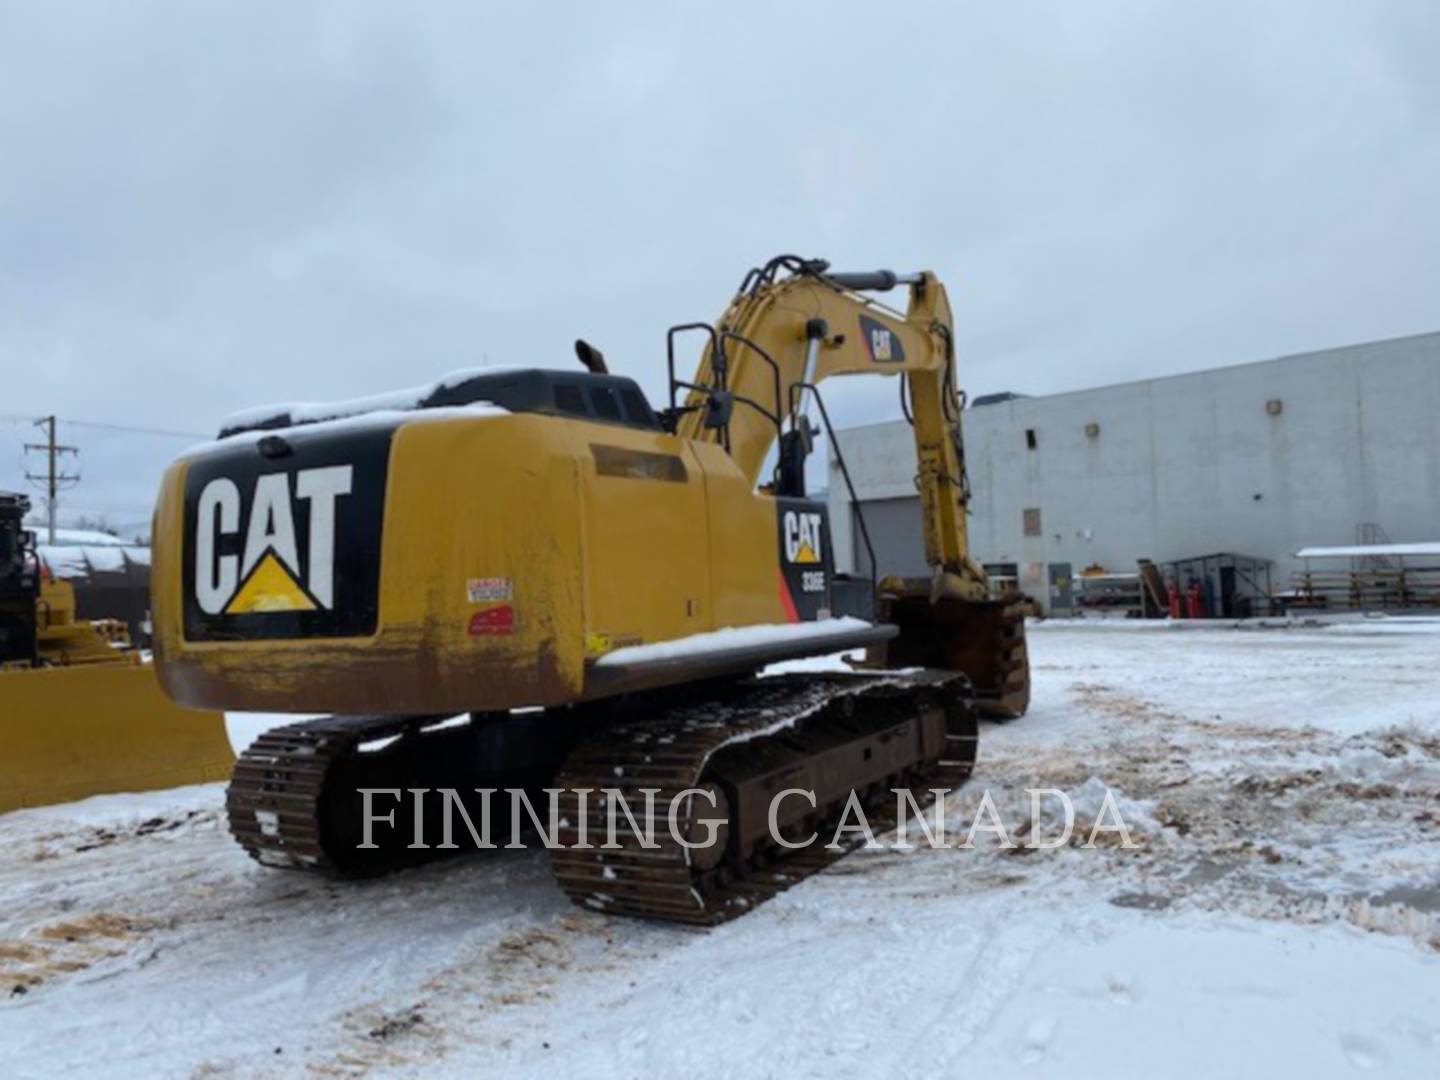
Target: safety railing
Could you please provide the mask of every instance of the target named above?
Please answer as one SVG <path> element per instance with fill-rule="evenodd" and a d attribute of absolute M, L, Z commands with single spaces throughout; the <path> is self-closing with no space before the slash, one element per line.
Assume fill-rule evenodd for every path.
<path fill-rule="evenodd" d="M 858 524 L 867 555 L 872 590 L 878 590 L 878 571 L 874 549 L 856 490 L 819 389 L 813 383 L 797 382 L 790 386 L 790 412 L 794 414 L 799 404 L 799 396 L 808 392 L 818 406 L 826 434 L 845 483 L 855 520 Z"/>

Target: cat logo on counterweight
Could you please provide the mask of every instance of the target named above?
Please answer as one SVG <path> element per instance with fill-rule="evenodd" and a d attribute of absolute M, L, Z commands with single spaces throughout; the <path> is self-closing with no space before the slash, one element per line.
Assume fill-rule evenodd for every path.
<path fill-rule="evenodd" d="M 247 493 L 231 478 L 222 476 L 210 480 L 198 494 L 194 555 L 194 597 L 201 611 L 210 616 L 236 616 L 275 612 L 310 612 L 333 609 L 335 602 L 336 511 L 338 501 L 351 494 L 354 476 L 352 464 L 287 471 L 258 476 Z M 302 553 L 299 536 L 307 539 Z"/>

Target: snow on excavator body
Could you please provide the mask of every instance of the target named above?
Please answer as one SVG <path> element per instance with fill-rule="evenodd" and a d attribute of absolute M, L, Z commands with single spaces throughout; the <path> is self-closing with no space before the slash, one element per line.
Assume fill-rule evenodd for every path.
<path fill-rule="evenodd" d="M 0 812 L 114 792 L 146 790 L 225 779 L 234 762 L 222 715 L 179 707 L 165 697 L 152 669 L 130 645 L 123 623 L 77 620 L 72 585 L 52 578 L 41 563 L 22 524 L 29 503 L 23 497 L 0 495 Z"/>

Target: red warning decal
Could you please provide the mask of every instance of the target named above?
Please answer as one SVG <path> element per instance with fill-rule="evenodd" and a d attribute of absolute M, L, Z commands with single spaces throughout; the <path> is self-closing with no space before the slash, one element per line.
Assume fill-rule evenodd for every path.
<path fill-rule="evenodd" d="M 794 623 L 800 620 L 784 571 L 779 569 L 778 574 L 779 595 L 787 622 Z"/>
<path fill-rule="evenodd" d="M 469 619 L 468 632 L 469 636 L 486 636 L 511 635 L 514 631 L 515 614 L 512 606 L 505 605 L 476 613 Z"/>

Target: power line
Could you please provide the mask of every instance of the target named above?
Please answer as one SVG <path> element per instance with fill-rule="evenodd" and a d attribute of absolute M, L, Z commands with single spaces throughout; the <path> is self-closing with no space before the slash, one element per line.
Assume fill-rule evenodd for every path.
<path fill-rule="evenodd" d="M 59 417 L 61 423 L 87 428 L 166 436 L 179 438 L 208 439 L 213 436 L 203 433 L 93 421 L 70 419 Z M 30 422 L 34 420 L 33 416 L 14 414 L 0 414 L 0 419 L 19 422 Z"/>
<path fill-rule="evenodd" d="M 92 502 L 88 500 L 78 503 L 68 498 L 65 502 L 65 509 L 70 512 L 105 515 L 140 515 L 149 516 L 153 511 L 153 505 L 143 505 L 136 503 L 114 503 Z"/>
<path fill-rule="evenodd" d="M 78 484 L 80 477 L 78 473 L 66 474 L 59 470 L 58 461 L 66 453 L 78 456 L 78 447 L 58 444 L 56 440 L 56 417 L 52 415 L 43 419 L 35 421 L 35 425 L 47 429 L 47 441 L 43 444 L 24 443 L 25 452 L 39 451 L 47 453 L 47 468 L 43 476 L 25 472 L 26 479 L 39 486 L 46 492 L 48 542 L 53 545 L 55 540 L 59 492 L 65 487 Z"/>
<path fill-rule="evenodd" d="M 149 434 L 180 438 L 195 439 L 212 439 L 213 434 L 135 426 L 92 421 L 72 420 L 63 421 L 75 426 L 123 432 Z"/>

